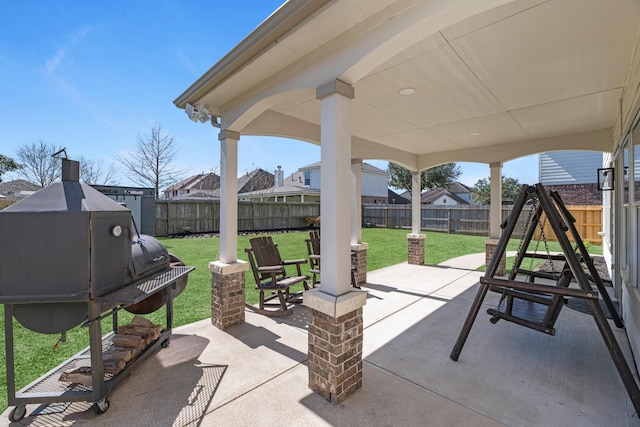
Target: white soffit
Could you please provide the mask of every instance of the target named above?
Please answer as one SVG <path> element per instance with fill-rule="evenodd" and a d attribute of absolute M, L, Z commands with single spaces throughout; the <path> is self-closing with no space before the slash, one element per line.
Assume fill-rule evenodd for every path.
<path fill-rule="evenodd" d="M 472 73 L 449 46 L 445 45 L 367 78 L 356 84 L 356 96 L 360 101 L 368 103 L 388 112 L 401 120 L 405 120 L 418 126 L 424 127 L 499 112 L 503 109 L 496 99 Z M 410 96 L 400 96 L 399 91 L 406 87 L 413 87 L 417 94 Z"/>
<path fill-rule="evenodd" d="M 560 133 L 571 133 L 602 129 L 610 127 L 614 121 L 620 98 L 622 94 L 622 89 L 614 89 L 552 103 L 515 110 L 510 113 L 531 136 L 538 138 L 554 135 Z"/>
<path fill-rule="evenodd" d="M 458 39 L 451 41 L 451 45 L 473 72 L 499 100 L 506 109 L 510 110 L 542 104 L 620 87 L 624 85 L 629 60 L 638 27 L 638 14 L 629 16 L 629 2 L 635 2 L 640 9 L 640 3 L 635 0 L 597 1 L 566 0 L 548 2 L 478 30 Z"/>
<path fill-rule="evenodd" d="M 458 144 L 462 147 L 472 147 L 480 145 L 492 144 L 502 141 L 513 141 L 526 139 L 529 135 L 522 129 L 518 123 L 510 114 L 503 112 L 486 116 L 440 125 L 430 127 L 429 131 Z"/>

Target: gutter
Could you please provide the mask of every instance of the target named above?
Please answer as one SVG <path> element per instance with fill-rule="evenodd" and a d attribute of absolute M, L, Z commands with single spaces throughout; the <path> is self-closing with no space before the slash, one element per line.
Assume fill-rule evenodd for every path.
<path fill-rule="evenodd" d="M 217 87 L 238 71 L 251 62 L 289 32 L 327 4 L 333 0 L 289 0 L 281 6 L 234 48 L 197 80 L 185 91 L 172 102 L 179 108 L 185 108 L 186 103 L 194 104 L 208 93 Z"/>

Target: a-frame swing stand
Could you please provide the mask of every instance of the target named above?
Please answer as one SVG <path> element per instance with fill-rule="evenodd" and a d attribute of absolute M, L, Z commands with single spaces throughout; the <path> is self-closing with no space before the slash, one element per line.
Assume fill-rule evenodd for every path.
<path fill-rule="evenodd" d="M 554 326 L 567 297 L 585 299 L 636 411 L 640 415 L 640 391 L 599 302 L 599 292 L 617 328 L 623 327 L 623 323 L 574 225 L 575 220 L 565 206 L 557 192 L 548 192 L 540 183 L 534 186 L 523 185 L 510 215 L 502 226 L 503 232 L 484 276 L 480 278 L 480 286 L 450 356 L 452 360 L 457 361 L 488 290 L 502 293 L 499 307 L 486 310 L 491 316 L 491 322 L 495 323 L 502 319 L 549 334 L 555 335 Z M 534 202 L 511 273 L 507 279 L 494 278 L 499 262 L 505 254 L 507 244 L 514 231 L 523 208 Z M 550 224 L 563 251 L 562 255 L 542 255 L 526 252 L 542 218 Z M 526 258 L 547 258 L 550 262 L 563 260 L 564 266 L 560 272 L 545 273 L 522 269 L 522 261 Z M 535 283 L 535 278 L 551 279 L 556 285 Z M 527 281 L 515 280 L 518 274 L 527 276 Z M 574 279 L 580 289 L 568 287 Z M 575 248 L 571 245 L 569 235 L 575 243 Z M 596 285 L 597 291 L 593 291 L 592 282 Z M 589 277 L 582 265 L 589 271 Z"/>

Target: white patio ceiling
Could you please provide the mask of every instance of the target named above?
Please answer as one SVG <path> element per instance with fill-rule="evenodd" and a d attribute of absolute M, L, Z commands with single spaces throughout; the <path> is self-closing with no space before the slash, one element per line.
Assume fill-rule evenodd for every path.
<path fill-rule="evenodd" d="M 393 160 L 415 170 L 451 161 L 499 162 L 538 152 L 562 149 L 612 150 L 612 134 L 640 25 L 640 2 L 636 0 L 483 0 L 455 1 L 312 0 L 287 2 L 239 45 L 174 101 L 182 109 L 188 103 L 206 105 L 211 113 L 222 117 L 222 127 L 245 134 L 285 136 L 319 143 L 320 104 L 315 95 L 315 88 L 336 78 L 354 86 L 356 95 L 352 103 L 353 158 Z M 400 95 L 401 89 L 414 88 L 413 95 Z"/>

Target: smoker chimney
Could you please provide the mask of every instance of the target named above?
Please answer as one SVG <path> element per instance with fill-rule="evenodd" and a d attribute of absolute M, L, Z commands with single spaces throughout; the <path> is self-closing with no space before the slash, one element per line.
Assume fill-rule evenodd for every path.
<path fill-rule="evenodd" d="M 283 187 L 284 185 L 284 171 L 282 170 L 280 165 L 278 165 L 276 170 L 275 173 L 275 186 L 278 187 Z"/>
<path fill-rule="evenodd" d="M 77 161 L 62 158 L 62 182 L 79 182 L 79 162 Z"/>

